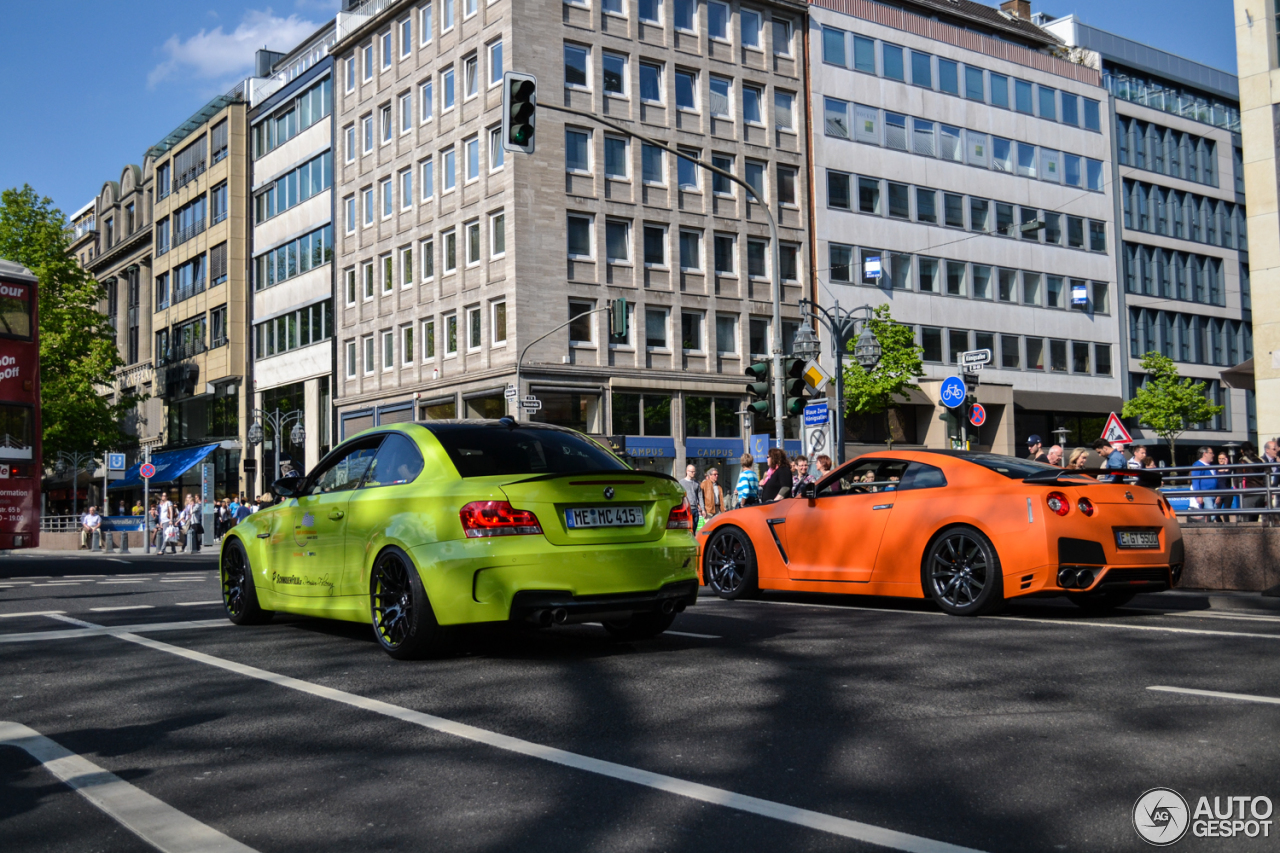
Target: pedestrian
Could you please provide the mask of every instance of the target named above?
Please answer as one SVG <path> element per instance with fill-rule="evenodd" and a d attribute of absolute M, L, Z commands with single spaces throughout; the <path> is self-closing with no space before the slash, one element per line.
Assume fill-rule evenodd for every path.
<path fill-rule="evenodd" d="M 124 500 L 119 500 L 118 513 L 116 513 L 120 516 L 124 516 L 128 515 L 128 511 L 126 508 L 126 504 Z"/>
<path fill-rule="evenodd" d="M 1067 468 L 1072 470 L 1081 471 L 1085 471 L 1089 452 L 1087 448 L 1077 447 L 1072 452 L 1069 458 Z"/>
<path fill-rule="evenodd" d="M 1146 467 L 1145 463 L 1147 456 L 1147 450 L 1145 446 L 1137 445 L 1132 448 L 1132 452 L 1127 464 L 1127 468 L 1131 469 L 1140 470 Z"/>
<path fill-rule="evenodd" d="M 700 486 L 697 479 L 697 466 L 693 463 L 687 463 L 685 471 L 685 477 L 679 481 L 685 493 L 686 500 L 692 515 L 692 521 L 691 530 L 697 531 L 700 514 Z"/>
<path fill-rule="evenodd" d="M 735 486 L 735 490 L 738 506 L 744 506 L 759 502 L 760 488 L 760 482 L 755 470 L 756 464 L 752 455 L 745 452 L 740 458 L 741 472 Z"/>
<path fill-rule="evenodd" d="M 817 470 L 817 480 L 820 480 L 827 476 L 832 470 L 832 460 L 830 455 L 822 454 L 815 457 L 815 466 Z"/>
<path fill-rule="evenodd" d="M 1217 458 L 1219 467 L 1218 472 L 1221 476 L 1220 481 L 1220 489 L 1238 489 L 1239 485 L 1231 476 L 1230 461 L 1228 453 L 1224 451 L 1218 451 Z M 1216 507 L 1223 509 L 1239 509 L 1239 496 L 1235 495 L 1217 496 Z M 1226 521 L 1224 517 L 1219 520 Z"/>
<path fill-rule="evenodd" d="M 1033 461 L 1039 461 L 1043 462 L 1047 458 L 1046 454 L 1042 452 L 1042 444 L 1041 437 L 1037 434 L 1028 435 L 1027 443 L 1028 451 L 1027 457 Z"/>
<path fill-rule="evenodd" d="M 1100 438 L 1093 443 L 1093 449 L 1103 460 L 1102 468 L 1106 470 L 1122 470 L 1125 466 L 1123 451 L 1119 449 L 1123 445 L 1114 445 L 1104 439 Z M 1104 475 L 1098 475 L 1101 482 L 1119 482 L 1119 477 L 1109 476 L 1104 479 Z"/>
<path fill-rule="evenodd" d="M 712 467 L 708 471 L 700 486 L 701 513 L 704 519 L 708 520 L 725 511 L 725 495 L 723 489 L 718 482 L 719 473 L 717 468 Z"/>
<path fill-rule="evenodd" d="M 193 496 L 193 501 L 191 507 L 190 522 L 189 527 L 190 553 L 194 554 L 200 552 L 204 530 L 204 522 L 203 501 L 198 497 Z"/>
<path fill-rule="evenodd" d="M 1218 489 L 1218 480 L 1212 468 L 1215 458 L 1213 447 L 1203 446 L 1198 449 L 1199 458 L 1193 463 L 1192 468 L 1204 468 L 1204 471 L 1192 471 L 1190 475 L 1191 481 L 1191 489 L 1194 492 L 1210 491 Z M 1215 507 L 1214 496 L 1205 495 L 1198 497 L 1193 496 L 1190 500 L 1190 509 L 1210 509 Z M 1211 520 L 1209 516 L 1200 516 L 1195 519 L 1201 521 Z"/>
<path fill-rule="evenodd" d="M 80 550 L 86 550 L 91 549 L 93 533 L 100 529 L 102 519 L 98 513 L 96 506 L 90 506 L 87 511 L 81 518 L 81 539 Z"/>
<path fill-rule="evenodd" d="M 760 484 L 760 502 L 767 503 L 791 497 L 792 472 L 786 452 L 782 448 L 769 448 L 767 465 L 768 469 Z"/>
<path fill-rule="evenodd" d="M 156 553 L 163 554 L 165 548 L 168 548 L 170 554 L 175 554 L 179 543 L 180 530 L 175 517 L 171 517 L 165 524 L 160 533 L 160 543 Z"/>
<path fill-rule="evenodd" d="M 141 516 L 144 514 L 144 510 L 141 499 L 136 499 L 131 514 L 134 516 Z"/>
<path fill-rule="evenodd" d="M 805 485 L 816 482 L 814 478 L 808 473 L 809 462 L 807 457 L 799 455 L 792 462 L 793 477 L 791 493 L 792 496 L 800 496 Z"/>
<path fill-rule="evenodd" d="M 235 523 L 237 524 L 249 517 L 252 512 L 248 501 L 242 494 L 235 514 Z"/>
<path fill-rule="evenodd" d="M 1046 463 L 1060 468 L 1063 467 L 1063 448 L 1059 445 L 1052 445 L 1046 453 Z"/>

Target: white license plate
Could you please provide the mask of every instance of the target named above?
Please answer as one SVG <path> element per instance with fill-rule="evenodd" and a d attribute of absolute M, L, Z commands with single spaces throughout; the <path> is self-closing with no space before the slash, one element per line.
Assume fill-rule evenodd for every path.
<path fill-rule="evenodd" d="M 613 527 L 641 526 L 645 523 L 642 507 L 632 506 L 572 508 L 566 510 L 566 526 L 571 529 Z"/>
<path fill-rule="evenodd" d="M 1154 531 L 1116 531 L 1116 537 L 1117 547 L 1123 549 L 1160 549 L 1159 533 Z"/>

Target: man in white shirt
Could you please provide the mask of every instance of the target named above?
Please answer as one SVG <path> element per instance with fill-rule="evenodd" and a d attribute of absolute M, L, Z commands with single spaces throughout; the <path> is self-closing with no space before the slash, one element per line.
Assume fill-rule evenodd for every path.
<path fill-rule="evenodd" d="M 86 514 L 81 518 L 81 539 L 80 550 L 89 549 L 92 544 L 92 539 L 93 533 L 99 529 L 101 524 L 101 517 L 98 515 L 96 506 L 91 506 Z"/>
<path fill-rule="evenodd" d="M 158 531 L 157 538 L 159 545 L 156 552 L 158 554 L 163 552 L 165 541 L 165 531 L 174 520 L 173 507 L 166 494 L 161 499 L 158 509 Z"/>

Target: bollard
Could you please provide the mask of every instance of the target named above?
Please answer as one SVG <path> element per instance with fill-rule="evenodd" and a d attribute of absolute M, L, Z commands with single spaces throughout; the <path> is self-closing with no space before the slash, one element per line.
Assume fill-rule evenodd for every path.
<path fill-rule="evenodd" d="M 107 553 L 113 553 L 115 549 L 114 542 L 114 532 L 108 530 L 104 532 L 105 544 L 104 551 Z"/>
<path fill-rule="evenodd" d="M 94 530 L 91 535 L 89 551 L 102 551 L 101 540 L 101 530 Z"/>
<path fill-rule="evenodd" d="M 120 554 L 126 554 L 130 553 L 129 548 L 129 532 L 124 530 L 121 534 L 121 541 Z"/>

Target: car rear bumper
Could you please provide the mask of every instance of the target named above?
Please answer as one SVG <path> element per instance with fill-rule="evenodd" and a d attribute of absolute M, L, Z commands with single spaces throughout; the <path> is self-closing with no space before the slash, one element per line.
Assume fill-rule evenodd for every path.
<path fill-rule="evenodd" d="M 625 618 L 634 614 L 679 612 L 696 603 L 698 592 L 698 581 L 690 580 L 667 584 L 655 592 L 578 596 L 566 591 L 521 591 L 514 595 L 510 610 L 510 620 L 542 625 L 604 621 Z"/>

